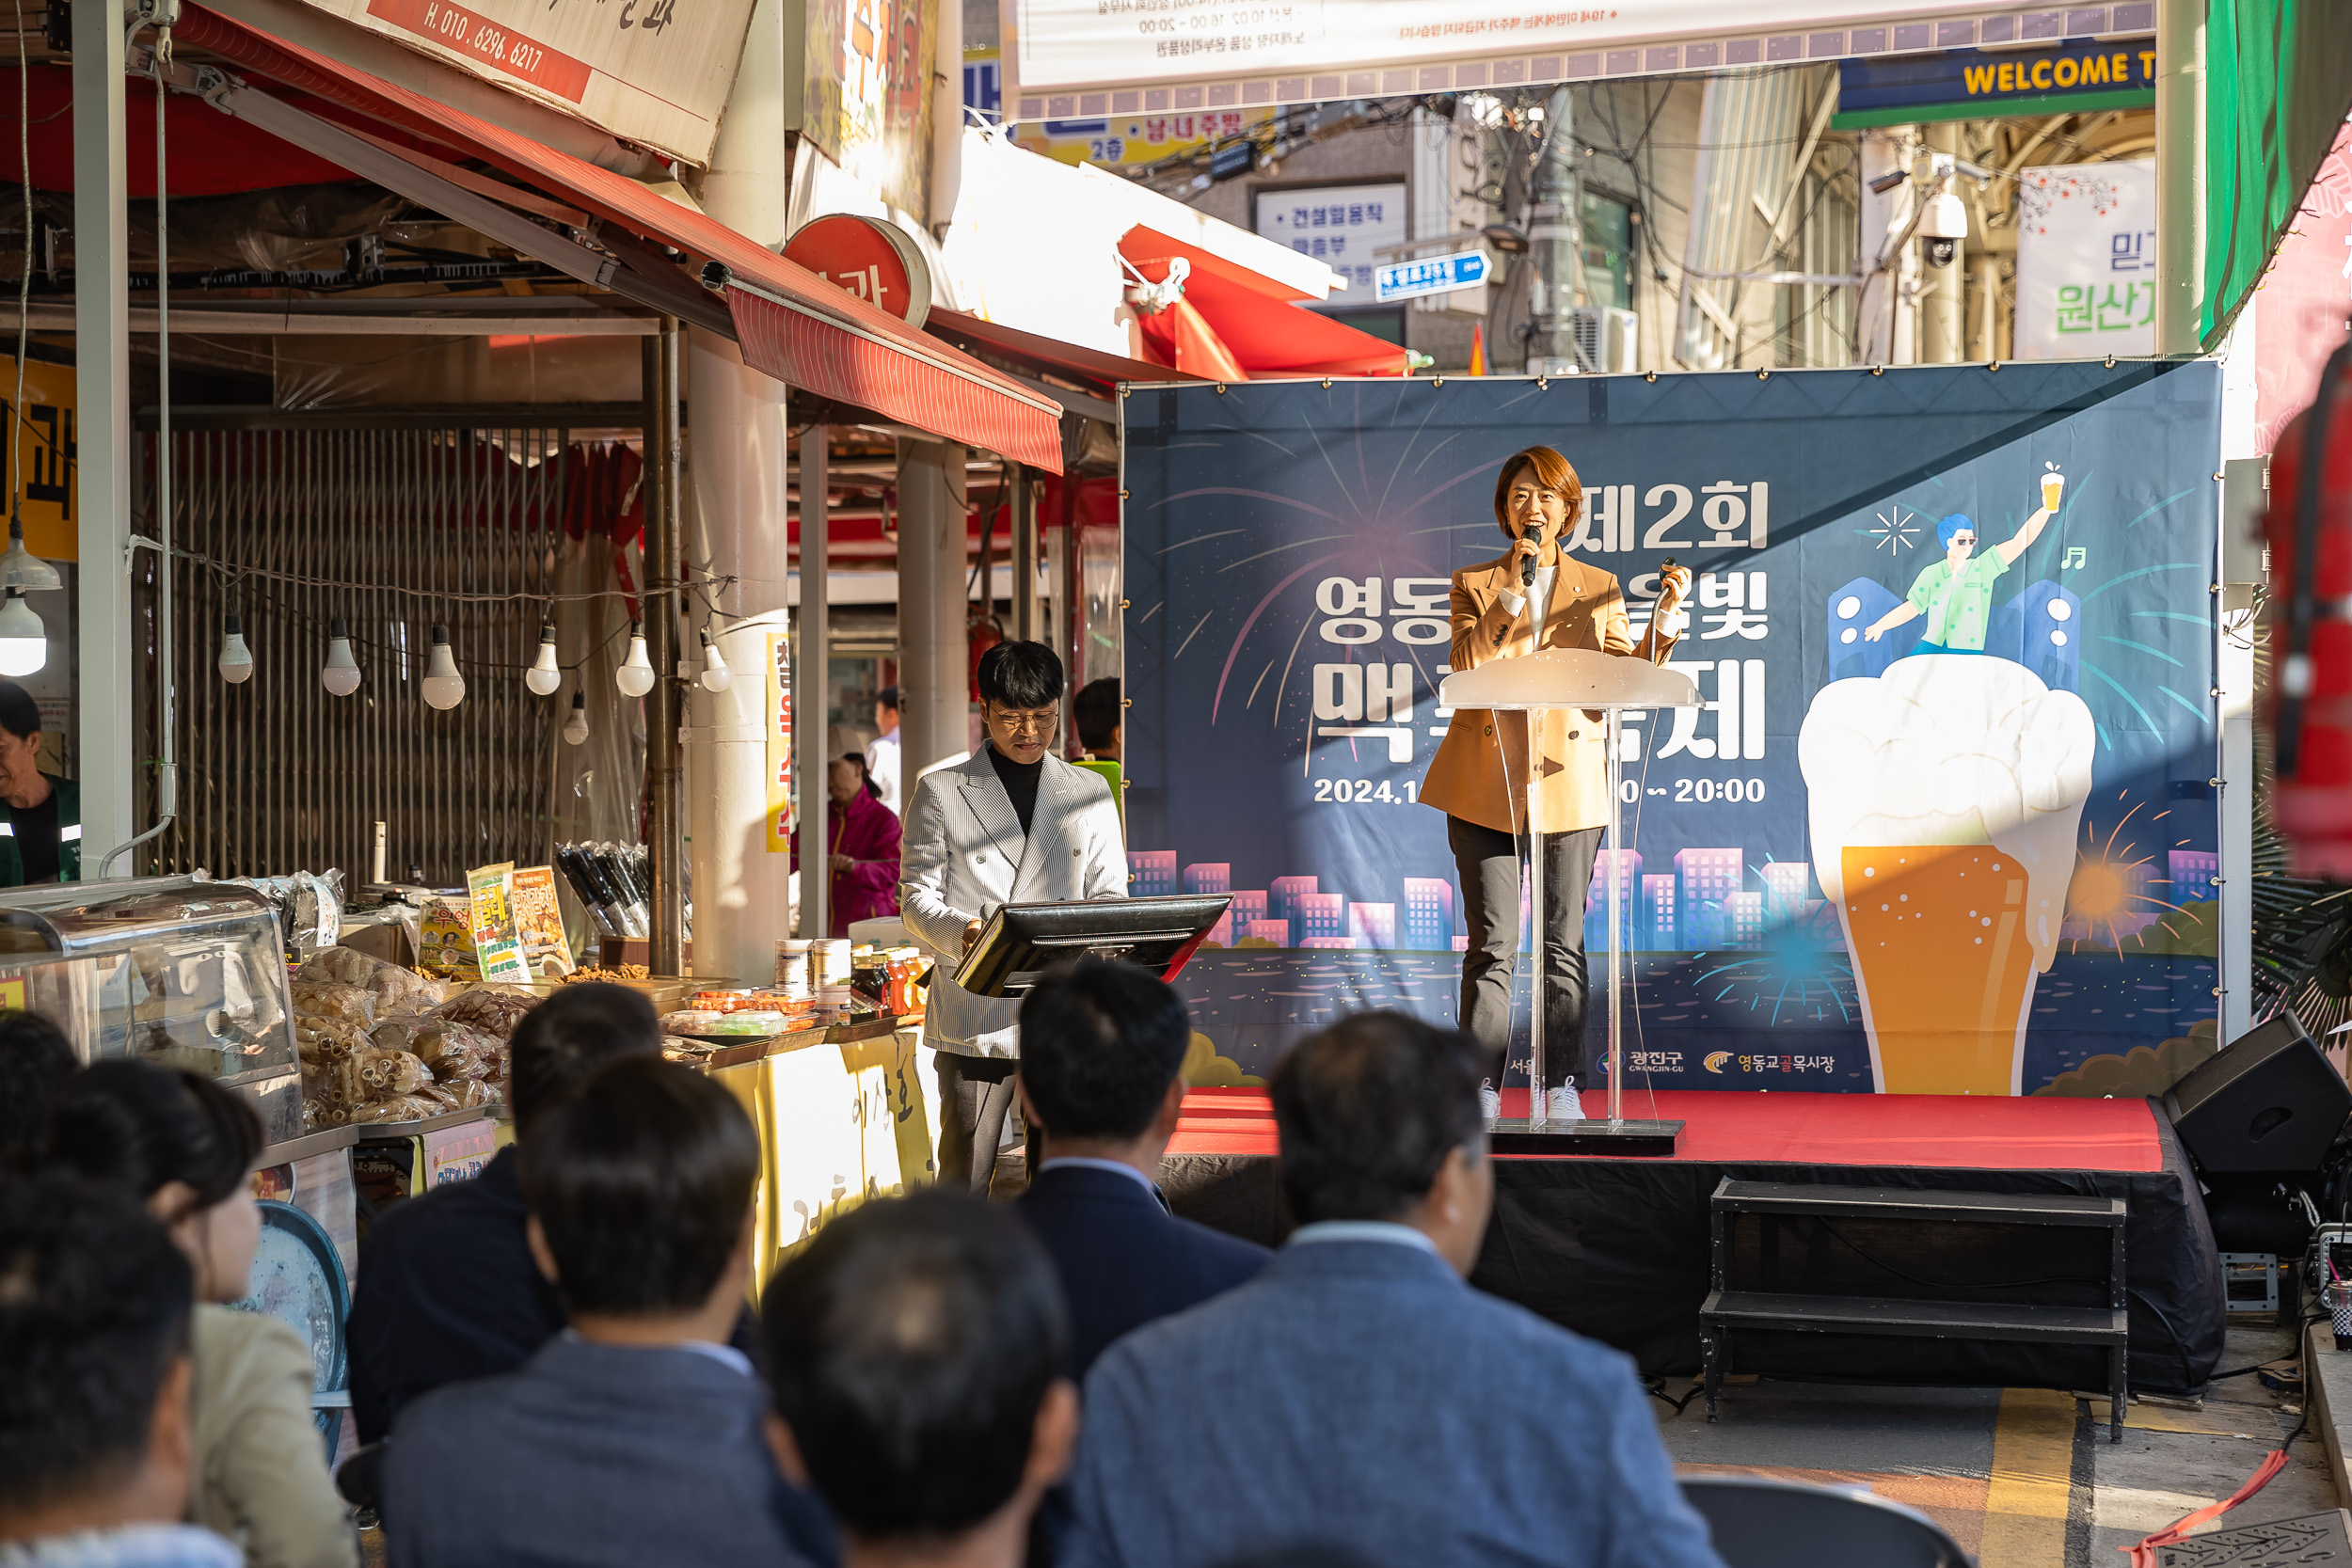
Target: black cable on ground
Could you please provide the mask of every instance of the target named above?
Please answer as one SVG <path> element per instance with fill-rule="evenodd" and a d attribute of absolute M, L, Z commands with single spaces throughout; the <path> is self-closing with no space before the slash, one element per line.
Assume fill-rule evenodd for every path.
<path fill-rule="evenodd" d="M 1697 1383 L 1679 1400 L 1671 1398 L 1663 1392 L 1663 1378 L 1656 1379 L 1645 1379 L 1645 1391 L 1667 1405 L 1678 1416 L 1704 1392 L 1704 1382 Z"/>

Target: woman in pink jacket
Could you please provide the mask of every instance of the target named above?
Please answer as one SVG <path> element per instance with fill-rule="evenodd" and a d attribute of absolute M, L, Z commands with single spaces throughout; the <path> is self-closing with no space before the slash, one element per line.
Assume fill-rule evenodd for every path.
<path fill-rule="evenodd" d="M 883 804 L 861 753 L 851 752 L 829 763 L 827 786 L 830 802 L 826 821 L 827 863 L 830 868 L 830 935 L 847 938 L 851 922 L 898 914 L 901 830 L 899 818 Z"/>

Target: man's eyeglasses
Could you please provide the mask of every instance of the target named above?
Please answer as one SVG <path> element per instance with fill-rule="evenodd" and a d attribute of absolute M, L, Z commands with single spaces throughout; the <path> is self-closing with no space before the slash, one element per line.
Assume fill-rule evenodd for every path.
<path fill-rule="evenodd" d="M 1039 710 L 1017 712 L 1000 709 L 993 710 L 989 721 L 1001 726 L 1009 734 L 1052 734 L 1057 721 L 1058 706 Z"/>

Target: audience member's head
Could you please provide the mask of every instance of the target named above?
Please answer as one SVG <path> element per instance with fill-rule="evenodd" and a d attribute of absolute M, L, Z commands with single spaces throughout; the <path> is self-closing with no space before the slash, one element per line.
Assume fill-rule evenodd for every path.
<path fill-rule="evenodd" d="M 1136 965 L 1087 958 L 1049 973 L 1027 993 L 1021 1006 L 1021 1092 L 1034 1122 L 1045 1131 L 1048 1154 L 1105 1153 L 1150 1141 L 1140 1151 L 1155 1162 L 1174 1128 L 1183 1095 L 1180 1073 L 1192 1036 L 1186 1006 L 1175 990 Z"/>
<path fill-rule="evenodd" d="M 62 1171 L 0 1184 L 0 1543 L 180 1519 L 185 1510 L 190 1469 L 188 1328 L 193 1302 L 189 1263 L 159 1226 L 124 1194 L 90 1186 Z"/>
<path fill-rule="evenodd" d="M 517 1136 L 529 1135 L 544 1113 L 614 1060 L 660 1054 L 660 1029 L 649 998 L 631 988 L 600 982 L 582 982 L 562 987 L 524 1016 L 511 1037 L 509 1084 Z"/>
<path fill-rule="evenodd" d="M 1068 1330 L 1057 1277 L 1041 1247 L 1009 1210 L 934 1188 L 906 1198 L 870 1202 L 829 1223 L 768 1285 L 763 1305 L 764 1337 L 781 1430 L 772 1432 L 787 1476 L 815 1488 L 828 1503 L 851 1548 L 947 1546 L 987 1531 L 1016 1548 L 1041 1498 L 1067 1470 L 1076 1433 L 1076 1390 L 1059 1375 Z"/>
<path fill-rule="evenodd" d="M 192 1264 L 199 1300 L 234 1302 L 246 1296 L 261 1226 L 249 1178 L 263 1147 L 263 1128 L 247 1101 L 209 1078 L 136 1060 L 112 1059 L 92 1064 L 73 1076 L 59 1094 L 48 1123 L 45 1160 L 97 1184 L 114 1187 L 145 1205 Z"/>
<path fill-rule="evenodd" d="M 1333 1220 L 1400 1221 L 1428 1231 L 1455 1268 L 1466 1274 L 1474 1262 L 1491 1205 L 1491 1172 L 1485 1158 L 1485 1124 L 1479 1098 L 1483 1057 L 1470 1037 L 1390 1010 L 1356 1014 L 1298 1044 L 1278 1068 L 1270 1086 L 1280 1143 L 1281 1181 L 1293 1216 L 1301 1224 Z"/>
<path fill-rule="evenodd" d="M 755 1128 L 733 1094 L 703 1074 L 656 1057 L 615 1061 L 546 1111 L 518 1148 L 532 1250 L 580 1331 L 592 1321 L 715 1318 L 715 1333 L 678 1335 L 723 1343 L 738 1314 L 748 1274 L 753 1196 L 760 1166 Z"/>
<path fill-rule="evenodd" d="M 898 728 L 899 722 L 900 692 L 898 686 L 884 686 L 877 695 L 875 705 L 875 721 L 878 732 L 886 735 Z"/>
<path fill-rule="evenodd" d="M 1103 677 L 1088 684 L 1077 692 L 1073 702 L 1073 716 L 1082 746 L 1096 757 L 1114 761 L 1120 760 L 1123 721 L 1120 680 L 1116 677 Z"/>
<path fill-rule="evenodd" d="M 0 1011 L 0 1174 L 29 1168 L 39 1154 L 43 1128 L 57 1092 L 78 1065 L 71 1040 L 43 1015 L 24 1010 Z"/>

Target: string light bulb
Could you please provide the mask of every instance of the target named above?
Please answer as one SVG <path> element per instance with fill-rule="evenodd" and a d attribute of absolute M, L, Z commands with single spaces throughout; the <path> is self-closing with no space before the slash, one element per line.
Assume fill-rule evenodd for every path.
<path fill-rule="evenodd" d="M 576 747 L 583 744 L 588 737 L 589 730 L 585 709 L 585 689 L 576 691 L 572 700 L 571 712 L 561 731 L 562 738 L 567 743 Z"/>
<path fill-rule="evenodd" d="M 427 669 L 421 684 L 421 692 L 427 705 L 437 710 L 449 710 L 461 703 L 466 695 L 466 683 L 455 663 L 445 625 L 434 624 L 431 629 L 431 649 Z"/>
<path fill-rule="evenodd" d="M 360 684 L 362 673 L 354 657 L 344 620 L 340 616 L 330 617 L 330 640 L 326 660 L 321 671 L 322 685 L 330 693 L 340 697 L 351 695 Z"/>
<path fill-rule="evenodd" d="M 707 628 L 699 633 L 704 655 L 704 666 L 699 679 L 706 689 L 713 693 L 723 692 L 732 686 L 732 673 Z"/>
<path fill-rule="evenodd" d="M 630 641 L 627 658 L 617 671 L 615 677 L 617 688 L 624 696 L 633 698 L 644 696 L 654 685 L 655 673 L 649 660 L 645 641 L 640 624 L 632 622 Z"/>
<path fill-rule="evenodd" d="M 4 602 L 0 602 L 0 675 L 15 678 L 36 673 L 45 666 L 47 648 L 45 626 L 24 600 L 22 589 L 7 588 Z"/>
<path fill-rule="evenodd" d="M 536 659 L 524 677 L 527 688 L 534 694 L 542 696 L 552 695 L 562 684 L 562 672 L 557 661 L 557 637 L 555 626 L 549 622 L 543 625 Z"/>
<path fill-rule="evenodd" d="M 230 685 L 242 684 L 250 679 L 254 670 L 254 658 L 243 634 L 240 615 L 230 611 L 224 617 L 224 631 L 217 665 L 222 680 Z"/>
<path fill-rule="evenodd" d="M 24 592 L 53 591 L 62 589 L 61 576 L 54 565 L 30 554 L 24 544 L 21 514 L 11 514 L 8 534 L 8 545 L 5 553 L 0 553 L 0 589 L 13 589 Z"/>

